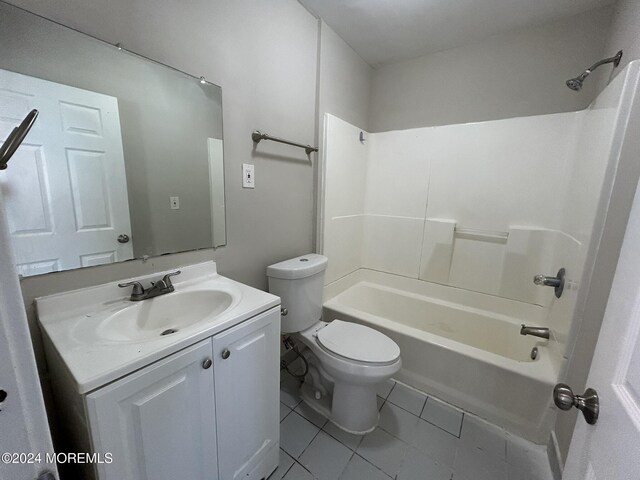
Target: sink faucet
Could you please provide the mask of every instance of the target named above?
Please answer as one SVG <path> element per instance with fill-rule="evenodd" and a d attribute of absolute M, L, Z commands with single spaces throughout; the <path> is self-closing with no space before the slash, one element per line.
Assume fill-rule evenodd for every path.
<path fill-rule="evenodd" d="M 166 274 L 162 279 L 155 282 L 151 282 L 152 286 L 145 290 L 141 283 L 137 281 L 119 284 L 117 285 L 122 288 L 133 286 L 132 292 L 130 298 L 131 301 L 140 301 L 173 292 L 174 288 L 171 281 L 171 277 L 176 276 L 182 272 L 179 270 L 177 271 Z"/>
<path fill-rule="evenodd" d="M 540 338 L 549 339 L 550 337 L 550 332 L 549 328 L 545 327 L 537 327 L 527 326 L 522 323 L 520 333 L 522 335 L 530 335 L 535 336 Z"/>

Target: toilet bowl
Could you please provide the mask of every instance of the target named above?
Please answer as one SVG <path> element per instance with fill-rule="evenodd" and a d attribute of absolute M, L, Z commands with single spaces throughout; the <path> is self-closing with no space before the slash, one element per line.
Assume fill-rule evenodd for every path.
<path fill-rule="evenodd" d="M 345 431 L 356 434 L 365 434 L 376 428 L 379 418 L 376 396 L 377 385 L 392 377 L 401 367 L 400 349 L 393 340 L 372 328 L 338 319 L 329 322 L 321 321 L 324 272 L 327 264 L 327 258 L 321 255 L 311 254 L 285 261 L 268 267 L 269 291 L 281 297 L 283 310 L 282 323 L 282 334 L 289 334 L 296 344 L 308 367 L 300 393 L 303 401 Z"/>

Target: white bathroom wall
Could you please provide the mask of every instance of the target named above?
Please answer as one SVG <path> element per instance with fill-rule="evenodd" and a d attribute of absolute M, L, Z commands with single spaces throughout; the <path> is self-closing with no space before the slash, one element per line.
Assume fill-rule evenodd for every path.
<path fill-rule="evenodd" d="M 637 46 L 637 29 L 626 28 L 626 41 L 620 41 L 608 49 L 604 48 L 610 25 L 611 7 L 604 7 L 550 23 L 523 28 L 503 33 L 458 47 L 429 54 L 421 57 L 380 66 L 374 70 L 370 111 L 370 128 L 373 132 L 480 121 L 580 110 L 586 108 L 598 93 L 598 80 L 608 78 L 611 68 L 604 67 L 593 74 L 580 94 L 568 90 L 564 81 L 576 75 L 598 59 L 614 54 L 620 48 L 630 48 L 633 41 Z M 637 8 L 638 0 L 623 0 L 627 5 L 625 13 Z M 621 27 L 625 25 L 625 15 L 620 15 Z"/>
<path fill-rule="evenodd" d="M 634 60 L 640 59 L 640 2 L 637 0 L 619 0 L 614 3 L 609 37 L 606 43 L 606 49 L 607 55 L 612 55 L 622 48 L 624 52 L 620 67 L 614 71 L 614 75 L 621 73 L 624 67 L 630 62 Z"/>
<path fill-rule="evenodd" d="M 619 91 L 609 88 L 589 110 L 495 121 L 368 134 L 367 147 L 356 141 L 360 129 L 334 117 L 326 118 L 326 211 L 324 252 L 329 258 L 328 283 L 359 268 L 372 269 L 550 307 L 547 323 L 554 335 L 550 350 L 559 373 L 566 350 L 586 253 L 592 234 L 595 216 L 607 166 L 606 158 L 611 147 Z M 567 287 L 561 299 L 556 299 L 552 288 L 540 288 L 531 282 L 535 274 L 555 275 L 562 266 L 567 270 Z"/>
<path fill-rule="evenodd" d="M 362 267 L 362 236 L 364 213 L 365 185 L 366 166 L 369 148 L 367 143 L 363 144 L 359 141 L 360 129 L 327 113 L 324 117 L 324 134 L 323 157 L 324 171 L 322 199 L 322 227 L 323 231 L 322 252 L 330 258 L 325 278 L 328 283 Z"/>
<path fill-rule="evenodd" d="M 563 209 L 557 197 L 562 197 L 583 115 L 580 111 L 566 113 L 370 134 L 365 177 L 359 167 L 357 175 L 328 181 L 328 192 L 332 181 L 348 182 L 350 188 L 359 191 L 364 182 L 364 217 L 362 221 L 361 263 L 363 267 L 544 305 L 548 305 L 553 297 L 549 289 L 536 288 L 530 280 L 536 272 L 556 273 L 552 252 L 564 237 L 559 231 Z M 331 140 L 326 142 L 332 153 L 327 160 L 327 168 L 344 161 L 340 147 Z M 342 124 L 346 132 L 354 138 L 358 128 Z M 356 264 L 352 262 L 342 274 L 352 271 Z M 332 202 L 333 193 L 327 193 L 327 201 Z M 325 251 L 330 252 L 335 246 L 330 243 Z M 334 184 L 345 195 L 350 193 Z M 326 281 L 336 279 L 330 274 Z"/>

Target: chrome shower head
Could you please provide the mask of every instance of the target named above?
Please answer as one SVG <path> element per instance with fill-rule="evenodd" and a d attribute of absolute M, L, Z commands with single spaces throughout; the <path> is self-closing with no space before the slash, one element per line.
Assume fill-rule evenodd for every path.
<path fill-rule="evenodd" d="M 622 57 L 623 52 L 621 49 L 615 56 L 597 62 L 591 66 L 578 76 L 574 78 L 567 80 L 566 83 L 567 87 L 575 91 L 579 91 L 582 89 L 584 80 L 588 77 L 591 72 L 601 65 L 609 63 L 613 63 L 614 68 L 618 66 Z"/>
<path fill-rule="evenodd" d="M 579 91 L 582 89 L 583 83 L 581 79 L 577 77 L 567 80 L 566 83 L 567 87 L 575 91 Z"/>

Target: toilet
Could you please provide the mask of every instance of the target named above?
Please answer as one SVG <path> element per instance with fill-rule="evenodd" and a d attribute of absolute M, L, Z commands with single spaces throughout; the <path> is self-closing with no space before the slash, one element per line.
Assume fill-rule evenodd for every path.
<path fill-rule="evenodd" d="M 308 367 L 300 393 L 304 402 L 342 429 L 350 433 L 365 434 L 375 429 L 379 419 L 376 396 L 376 387 L 399 371 L 401 367 L 400 349 L 394 341 L 380 332 L 362 325 L 337 319 L 329 322 L 322 321 L 322 308 L 324 275 L 328 262 L 327 257 L 316 254 L 308 254 L 272 265 L 267 268 L 269 291 L 281 298 L 282 306 L 281 330 L 283 335 L 289 334 L 307 363 Z"/>

